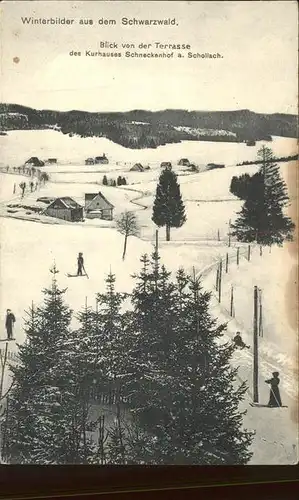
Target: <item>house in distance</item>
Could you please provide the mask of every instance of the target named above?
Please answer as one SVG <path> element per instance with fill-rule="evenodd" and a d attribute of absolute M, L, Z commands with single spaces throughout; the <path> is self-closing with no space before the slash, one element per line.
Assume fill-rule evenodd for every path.
<path fill-rule="evenodd" d="M 36 167 L 40 167 L 45 165 L 46 164 L 42 161 L 38 159 L 40 158 L 34 157 L 30 157 L 25 163 L 25 165 L 30 165 Z"/>
<path fill-rule="evenodd" d="M 83 207 L 76 202 L 76 201 L 69 197 L 60 197 L 51 202 L 44 211 L 43 214 L 72 222 L 81 221 L 83 220 Z"/>
<path fill-rule="evenodd" d="M 130 171 L 135 171 L 142 172 L 146 170 L 148 170 L 151 168 L 148 166 L 144 166 L 140 163 L 138 163 L 134 164 L 131 168 Z"/>
<path fill-rule="evenodd" d="M 85 193 L 85 212 L 86 218 L 92 219 L 94 218 L 98 218 L 106 220 L 113 220 L 113 211 L 114 207 L 104 196 L 101 192 L 97 193 Z"/>
<path fill-rule="evenodd" d="M 95 164 L 108 164 L 109 162 L 108 158 L 106 157 L 105 153 L 101 156 L 99 156 L 95 157 Z"/>
<path fill-rule="evenodd" d="M 181 158 L 178 163 L 178 165 L 183 166 L 189 166 L 190 164 L 189 160 L 186 158 Z"/>
<path fill-rule="evenodd" d="M 87 158 L 85 161 L 85 165 L 94 165 L 95 163 L 95 162 L 94 158 Z"/>
<path fill-rule="evenodd" d="M 169 162 L 163 161 L 165 162 L 161 162 L 160 167 L 168 170 L 172 170 L 172 164 L 173 163 Z"/>

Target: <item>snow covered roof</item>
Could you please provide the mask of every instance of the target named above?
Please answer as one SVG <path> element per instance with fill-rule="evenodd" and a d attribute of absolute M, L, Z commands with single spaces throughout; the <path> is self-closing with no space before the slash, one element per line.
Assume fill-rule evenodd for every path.
<path fill-rule="evenodd" d="M 83 207 L 70 197 L 61 197 L 57 198 L 49 204 L 47 208 L 54 208 L 54 206 L 58 204 L 62 204 L 64 207 L 65 208 L 72 209 L 83 208 Z"/>
<path fill-rule="evenodd" d="M 114 208 L 114 204 L 113 206 L 105 197 L 101 192 L 97 193 L 86 193 L 85 196 L 85 208 L 88 208 L 93 201 L 97 198 L 99 197 L 100 198 L 104 201 L 108 208 Z"/>

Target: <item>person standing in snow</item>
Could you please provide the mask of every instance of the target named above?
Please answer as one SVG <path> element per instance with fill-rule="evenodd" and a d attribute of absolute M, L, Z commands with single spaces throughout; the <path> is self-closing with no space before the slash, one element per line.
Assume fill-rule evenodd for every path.
<path fill-rule="evenodd" d="M 270 395 L 268 405 L 268 407 L 281 407 L 282 405 L 280 394 L 280 392 L 278 386 L 280 382 L 279 376 L 279 372 L 272 372 L 273 378 L 270 379 L 265 381 L 266 383 L 270 384 Z"/>
<path fill-rule="evenodd" d="M 32 180 L 30 183 L 30 189 L 32 193 L 33 191 L 34 184 Z"/>
<path fill-rule="evenodd" d="M 83 253 L 80 252 L 78 256 L 77 261 L 78 265 L 77 276 L 81 276 L 83 275 L 82 272 L 83 267 L 84 269 L 84 264 Z"/>
<path fill-rule="evenodd" d="M 6 319 L 5 323 L 7 334 L 7 339 L 9 340 L 13 340 L 13 327 L 16 320 L 14 315 L 10 309 L 7 309 Z"/>

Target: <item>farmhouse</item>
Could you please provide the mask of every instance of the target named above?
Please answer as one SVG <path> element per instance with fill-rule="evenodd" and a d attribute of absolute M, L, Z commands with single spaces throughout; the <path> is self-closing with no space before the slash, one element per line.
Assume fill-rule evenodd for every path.
<path fill-rule="evenodd" d="M 32 157 L 26 161 L 25 164 L 26 165 L 31 165 L 36 167 L 40 167 L 45 165 L 45 163 L 37 158 L 38 157 Z"/>
<path fill-rule="evenodd" d="M 160 167 L 166 169 L 170 170 L 172 169 L 172 165 L 171 162 L 161 162 Z"/>
<path fill-rule="evenodd" d="M 95 163 L 95 162 L 94 158 L 87 158 L 85 161 L 85 165 L 94 165 Z"/>
<path fill-rule="evenodd" d="M 104 196 L 101 192 L 97 193 L 85 193 L 85 208 L 86 218 L 98 218 L 106 220 L 113 220 L 113 211 L 114 207 Z"/>
<path fill-rule="evenodd" d="M 47 163 L 50 164 L 57 164 L 57 158 L 48 158 Z"/>
<path fill-rule="evenodd" d="M 208 165 L 207 163 L 206 169 L 209 170 L 223 168 L 226 166 L 223 164 L 221 164 L 209 163 Z"/>
<path fill-rule="evenodd" d="M 105 153 L 101 156 L 99 156 L 95 157 L 95 164 L 108 164 L 109 162 L 108 158 L 106 157 Z"/>
<path fill-rule="evenodd" d="M 69 197 L 60 197 L 51 202 L 48 206 L 44 211 L 43 214 L 47 215 L 61 219 L 73 222 L 75 221 L 79 221 L 83 220 L 83 207 L 76 202 L 76 201 Z"/>
<path fill-rule="evenodd" d="M 190 164 L 189 160 L 187 158 L 183 158 L 179 160 L 178 165 L 185 166 L 189 166 Z"/>
<path fill-rule="evenodd" d="M 130 170 L 130 171 L 134 171 L 143 172 L 145 170 L 141 163 L 136 163 Z"/>

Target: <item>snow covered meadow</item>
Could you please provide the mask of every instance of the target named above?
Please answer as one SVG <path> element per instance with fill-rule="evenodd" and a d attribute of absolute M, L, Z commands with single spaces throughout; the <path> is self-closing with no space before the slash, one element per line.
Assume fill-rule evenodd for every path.
<path fill-rule="evenodd" d="M 122 261 L 123 236 L 117 232 L 114 222 L 88 220 L 81 223 L 43 223 L 11 217 L 6 211 L 5 203 L 20 201 L 20 193 L 13 194 L 13 186 L 23 180 L 22 176 L 2 173 L 0 177 L 1 271 L 1 319 L 3 325 L 6 308 L 11 308 L 17 316 L 15 335 L 18 343 L 25 341 L 22 329 L 26 310 L 32 302 L 38 303 L 41 299 L 41 290 L 50 284 L 51 276 L 48 269 L 55 263 L 59 271 L 58 280 L 60 287 L 67 288 L 66 301 L 76 311 L 83 307 L 86 299 L 91 306 L 94 302 L 96 293 L 104 290 L 106 275 L 111 271 L 116 274 L 118 291 L 130 292 L 133 281 L 132 274 L 140 268 L 140 255 L 153 252 L 156 228 L 151 219 L 153 202 L 161 161 L 172 161 L 178 174 L 188 221 L 180 228 L 171 230 L 171 242 L 166 242 L 163 228 L 159 230 L 160 258 L 172 272 L 183 266 L 190 273 L 194 267 L 197 274 L 203 274 L 203 284 L 212 294 L 211 311 L 221 321 L 228 322 L 227 337 L 231 338 L 237 329 L 241 331 L 247 343 L 251 344 L 252 326 L 252 290 L 255 285 L 263 290 L 264 335 L 260 342 L 260 353 L 262 364 L 260 376 L 261 398 L 268 398 L 268 388 L 263 380 L 276 368 L 281 374 L 282 396 L 289 406 L 285 409 L 257 409 L 249 406 L 250 394 L 244 404 L 248 411 L 244 424 L 258 432 L 253 446 L 254 453 L 251 463 L 294 463 L 296 459 L 296 425 L 294 415 L 296 377 L 294 371 L 297 336 L 296 327 L 287 320 L 290 315 L 289 304 L 284 298 L 284 291 L 296 281 L 294 257 L 286 248 L 267 250 L 260 256 L 258 247 L 253 247 L 251 262 L 246 261 L 246 245 L 241 246 L 240 266 L 235 265 L 237 242 L 228 245 L 229 220 L 233 221 L 242 203 L 228 191 L 232 175 L 256 172 L 256 165 L 236 166 L 238 162 L 254 160 L 261 143 L 249 148 L 245 144 L 194 142 L 166 145 L 153 150 L 128 150 L 103 138 L 87 138 L 69 137 L 52 130 L 40 131 L 12 131 L 6 136 L 0 136 L 1 163 L 17 167 L 33 155 L 41 158 L 58 157 L 58 164 L 46 167 L 51 180 L 37 192 L 26 193 L 23 204 L 34 203 L 39 196 L 70 196 L 82 204 L 85 192 L 101 192 L 115 207 L 115 216 L 125 210 L 135 211 L 141 226 L 141 237 L 129 237 L 126 261 Z M 222 305 L 217 302 L 215 292 L 215 275 L 217 263 L 228 251 L 231 262 L 228 272 L 224 276 Z M 227 168 L 187 175 L 177 163 L 180 158 L 187 158 L 202 167 L 210 162 L 224 163 Z M 287 156 L 297 153 L 296 140 L 275 137 L 272 143 L 267 143 L 276 156 Z M 240 366 L 240 376 L 248 380 L 251 389 L 252 367 L 252 350 L 235 354 L 234 363 Z M 68 278 L 66 274 L 75 271 L 77 253 L 83 251 L 88 278 Z M 110 187 L 101 185 L 104 172 L 114 177 L 123 174 L 128 180 L 128 186 Z M 109 165 L 84 166 L 85 158 L 105 153 L 110 161 Z M 231 285 L 235 288 L 235 319 L 228 316 Z M 147 172 L 128 172 L 135 161 L 152 167 Z M 287 181 L 290 169 L 296 168 L 295 162 L 280 165 L 283 176 Z"/>

